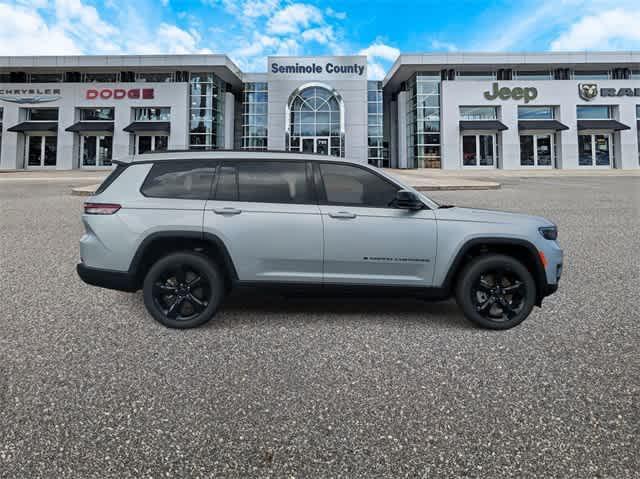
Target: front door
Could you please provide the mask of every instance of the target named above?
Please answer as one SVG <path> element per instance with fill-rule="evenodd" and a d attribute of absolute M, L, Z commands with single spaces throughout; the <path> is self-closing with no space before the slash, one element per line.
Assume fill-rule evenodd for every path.
<path fill-rule="evenodd" d="M 496 134 L 491 134 L 479 133 L 477 134 L 467 134 L 463 135 L 462 140 L 463 166 L 468 167 L 496 167 L 497 151 L 497 147 Z"/>
<path fill-rule="evenodd" d="M 26 150 L 25 154 L 26 158 L 26 164 L 28 168 L 32 168 L 55 167 L 57 160 L 57 136 L 33 135 L 28 135 L 26 138 Z"/>
<path fill-rule="evenodd" d="M 329 155 L 330 147 L 330 139 L 327 137 L 303 137 L 301 140 L 301 146 L 300 151 L 304 153 L 317 153 L 327 155 Z"/>
<path fill-rule="evenodd" d="M 539 133 L 525 134 L 520 134 L 520 164 L 524 167 L 553 167 L 554 161 L 554 133 Z"/>
<path fill-rule="evenodd" d="M 591 134 L 578 134 L 579 161 L 579 165 L 589 167 L 602 167 L 606 168 L 611 167 L 613 154 L 612 141 L 612 136 L 607 133 L 600 134 L 595 133 Z"/>
<path fill-rule="evenodd" d="M 436 250 L 436 223 L 433 211 L 426 208 L 417 212 L 393 207 L 393 202 L 400 187 L 367 169 L 358 166 L 332 163 L 320 163 L 316 174 L 317 182 L 320 186 L 320 208 L 324 225 L 324 283 L 329 284 L 344 284 L 400 286 L 414 286 L 423 287 L 432 285 Z"/>

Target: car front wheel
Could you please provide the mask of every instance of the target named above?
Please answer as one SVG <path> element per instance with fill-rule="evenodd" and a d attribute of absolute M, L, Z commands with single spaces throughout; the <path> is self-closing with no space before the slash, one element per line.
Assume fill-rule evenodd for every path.
<path fill-rule="evenodd" d="M 156 262 L 149 270 L 145 278 L 143 286 L 143 293 L 145 305 L 150 314 L 158 321 L 167 327 L 183 329 L 197 327 L 210 320 L 216 312 L 224 294 L 223 278 L 217 266 L 208 258 L 200 253 L 188 252 L 180 252 L 167 255 Z"/>
<path fill-rule="evenodd" d="M 495 254 L 478 257 L 472 260 L 463 270 L 458 281 L 456 292 L 456 298 L 459 305 L 468 319 L 481 326 L 492 329 L 509 329 L 519 324 L 527 318 L 535 304 L 536 292 L 536 284 L 531 274 L 524 265 L 513 257 Z"/>

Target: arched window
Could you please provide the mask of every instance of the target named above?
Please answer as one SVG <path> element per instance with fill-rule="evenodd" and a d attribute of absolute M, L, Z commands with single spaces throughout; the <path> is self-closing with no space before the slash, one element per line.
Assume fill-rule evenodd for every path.
<path fill-rule="evenodd" d="M 288 105 L 288 150 L 312 153 L 320 153 L 335 156 L 344 156 L 343 133 L 343 123 L 342 100 L 338 94 L 326 87 L 318 85 L 309 85 L 296 91 L 291 95 Z"/>

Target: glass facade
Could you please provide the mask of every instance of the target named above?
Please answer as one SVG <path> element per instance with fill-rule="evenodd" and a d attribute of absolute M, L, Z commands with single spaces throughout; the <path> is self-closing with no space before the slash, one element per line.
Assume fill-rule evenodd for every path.
<path fill-rule="evenodd" d="M 268 86 L 266 82 L 252 82 L 248 83 L 244 83 L 244 87 L 242 99 L 242 149 L 266 150 L 268 145 L 268 129 L 267 125 L 268 117 Z"/>
<path fill-rule="evenodd" d="M 498 116 L 497 111 L 497 107 L 485 106 L 460 106 L 460 116 L 462 120 L 497 120 Z"/>
<path fill-rule="evenodd" d="M 577 119 L 608 119 L 612 118 L 612 107 L 607 105 L 582 105 L 577 107 Z"/>
<path fill-rule="evenodd" d="M 440 129 L 440 72 L 418 73 L 411 77 L 407 85 L 407 159 L 409 168 L 441 168 Z"/>
<path fill-rule="evenodd" d="M 114 121 L 114 108 L 104 107 L 100 108 L 80 108 L 80 121 Z"/>
<path fill-rule="evenodd" d="M 226 89 L 226 84 L 211 72 L 190 73 L 190 120 L 189 149 L 219 149 L 224 147 L 224 100 Z"/>
<path fill-rule="evenodd" d="M 518 106 L 518 119 L 529 120 L 534 120 L 541 119 L 539 120 L 554 119 L 555 117 L 555 108 L 551 106 Z"/>
<path fill-rule="evenodd" d="M 373 165 L 381 167 L 389 166 L 384 147 L 383 136 L 383 101 L 382 82 L 376 81 L 368 81 L 367 101 L 368 113 L 368 162 Z"/>

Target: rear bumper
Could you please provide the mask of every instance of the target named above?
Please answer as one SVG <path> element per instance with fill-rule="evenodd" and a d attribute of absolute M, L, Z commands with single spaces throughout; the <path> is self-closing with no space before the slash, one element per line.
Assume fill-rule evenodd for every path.
<path fill-rule="evenodd" d="M 139 289 L 136 283 L 134 275 L 127 272 L 115 271 L 101 269 L 89 267 L 80 262 L 77 266 L 77 272 L 82 281 L 90 285 L 116 290 L 129 292 L 133 292 Z"/>

